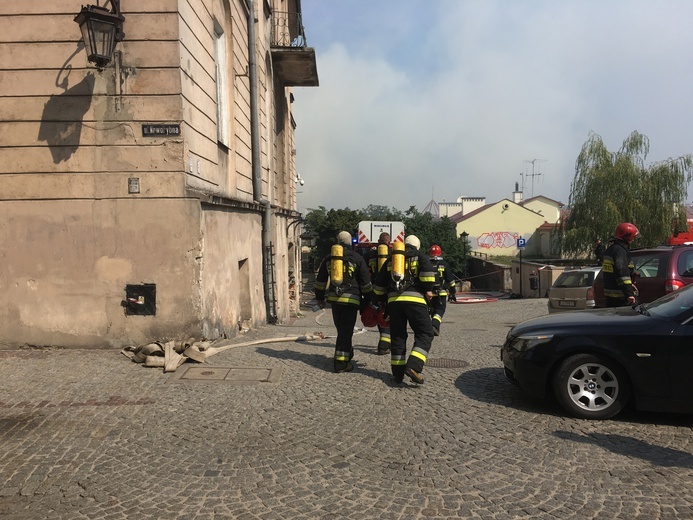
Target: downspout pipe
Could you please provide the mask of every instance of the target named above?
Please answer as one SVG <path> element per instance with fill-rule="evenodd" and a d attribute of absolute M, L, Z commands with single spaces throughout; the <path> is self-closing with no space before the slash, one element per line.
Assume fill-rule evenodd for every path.
<path fill-rule="evenodd" d="M 255 5 L 255 0 L 249 0 L 248 35 L 249 69 L 250 105 L 251 141 L 252 165 L 253 196 L 256 201 L 261 203 L 264 202 L 262 198 L 262 177 L 260 157 L 259 111 L 258 110 L 258 87 L 256 58 Z"/>
<path fill-rule="evenodd" d="M 271 264 L 269 256 L 271 243 L 271 206 L 269 200 L 263 199 L 262 190 L 262 172 L 260 154 L 259 114 L 258 105 L 258 85 L 256 59 L 255 6 L 255 0 L 248 0 L 249 11 L 248 20 L 248 43 L 249 61 L 248 65 L 249 75 L 250 99 L 251 142 L 252 164 L 253 198 L 264 207 L 262 226 L 263 281 L 267 320 L 272 323 L 276 322 L 276 314 L 273 303 L 273 292 L 271 288 L 271 278 L 270 274 Z"/>

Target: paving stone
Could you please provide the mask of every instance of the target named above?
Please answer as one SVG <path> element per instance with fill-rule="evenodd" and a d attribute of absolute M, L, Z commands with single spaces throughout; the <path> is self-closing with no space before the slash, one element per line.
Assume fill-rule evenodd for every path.
<path fill-rule="evenodd" d="M 693 417 L 629 412 L 613 421 L 589 422 L 568 418 L 554 403 L 526 398 L 504 379 L 498 351 L 511 324 L 546 313 L 546 299 L 526 299 L 471 305 L 449 305 L 440 336 L 435 338 L 430 357 L 444 361 L 425 368 L 426 385 L 392 385 L 388 356 L 376 356 L 377 332 L 369 329 L 354 335 L 356 370 L 347 374 L 332 373 L 333 337 L 313 342 L 279 342 L 228 350 L 207 359 L 210 367 L 267 368 L 282 374 L 277 382 L 238 386 L 215 382 L 169 384 L 172 374 L 134 364 L 116 350 L 0 351 L 3 392 L 0 398 L 0 514 L 17 519 L 246 518 L 250 519 L 379 518 L 397 520 L 412 518 L 561 518 L 687 518 L 693 516 Z M 240 342 L 320 332 L 334 336 L 329 310 L 302 316 L 287 325 L 261 327 L 236 339 Z"/>

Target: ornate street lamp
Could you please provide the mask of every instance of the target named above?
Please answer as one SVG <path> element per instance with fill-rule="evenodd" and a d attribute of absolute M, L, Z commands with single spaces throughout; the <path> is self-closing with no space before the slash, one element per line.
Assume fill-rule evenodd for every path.
<path fill-rule="evenodd" d="M 111 60 L 117 43 L 125 37 L 122 29 L 124 18 L 120 12 L 120 0 L 106 0 L 105 4 L 110 1 L 111 10 L 98 5 L 94 5 L 83 6 L 81 11 L 74 19 L 80 27 L 88 57 L 88 61 L 94 64 L 99 71 L 103 70 Z"/>
<path fill-rule="evenodd" d="M 461 240 L 462 238 L 463 244 L 463 263 L 462 276 L 465 277 L 467 276 L 467 249 L 466 251 L 467 243 L 467 237 L 470 235 L 465 231 L 463 231 L 460 235 Z"/>

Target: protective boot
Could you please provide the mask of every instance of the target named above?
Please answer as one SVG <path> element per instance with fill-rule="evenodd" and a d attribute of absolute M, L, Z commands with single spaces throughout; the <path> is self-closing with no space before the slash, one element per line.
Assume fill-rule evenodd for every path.
<path fill-rule="evenodd" d="M 352 360 L 354 353 L 353 348 L 349 351 L 342 351 L 336 350 L 334 360 L 334 371 L 337 373 L 349 372 L 353 370 L 354 366 Z"/>
<path fill-rule="evenodd" d="M 408 367 L 405 369 L 405 373 L 415 384 L 422 385 L 424 384 L 424 379 L 421 373 L 413 369 L 413 368 Z"/>
<path fill-rule="evenodd" d="M 336 361 L 335 359 L 334 365 L 334 369 L 335 373 L 340 373 L 349 372 L 353 370 L 354 366 L 352 362 L 350 361 L 345 362 L 341 361 Z"/>
<path fill-rule="evenodd" d="M 426 359 L 427 351 L 415 345 L 412 350 L 407 360 L 405 367 L 405 374 L 416 384 L 420 385 L 424 384 L 424 379 L 422 375 Z"/>

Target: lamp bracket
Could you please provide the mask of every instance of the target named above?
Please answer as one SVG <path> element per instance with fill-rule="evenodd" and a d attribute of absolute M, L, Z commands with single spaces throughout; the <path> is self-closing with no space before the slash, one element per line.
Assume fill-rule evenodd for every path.
<path fill-rule="evenodd" d="M 110 3 L 111 11 L 110 9 L 111 14 L 115 15 L 120 19 L 121 23 L 115 36 L 115 39 L 118 43 L 124 39 L 125 35 L 122 29 L 122 23 L 125 19 L 121 12 L 120 7 L 120 0 L 104 0 L 104 8 Z M 95 0 L 97 1 L 97 7 L 99 4 L 99 0 Z"/>

